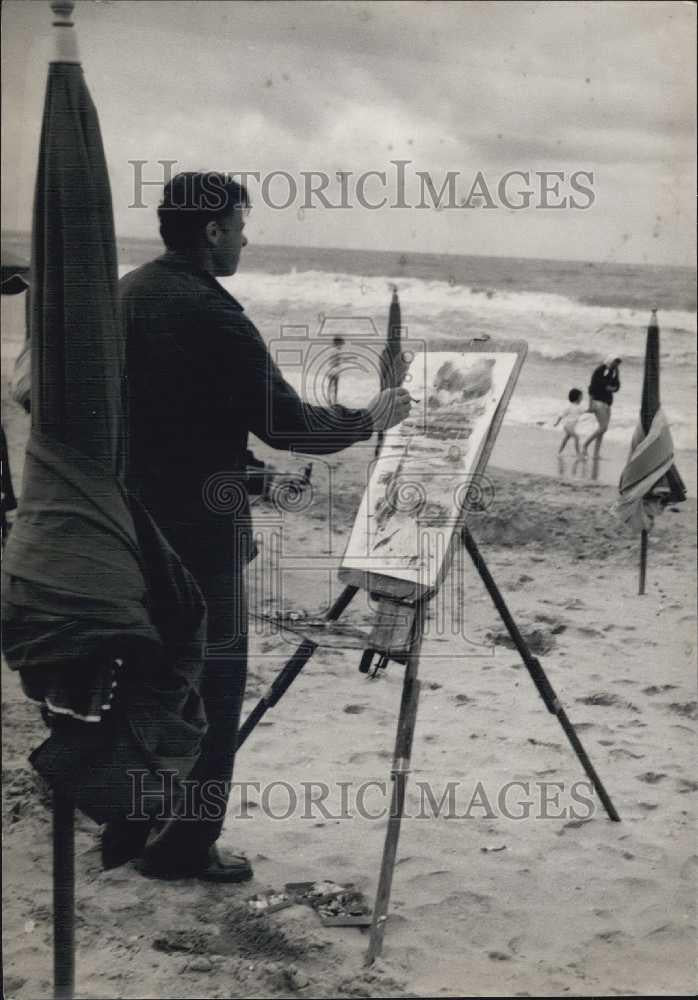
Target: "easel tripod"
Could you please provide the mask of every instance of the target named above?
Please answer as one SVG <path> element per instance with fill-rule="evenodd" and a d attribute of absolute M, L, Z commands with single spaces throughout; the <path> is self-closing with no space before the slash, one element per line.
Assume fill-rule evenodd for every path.
<path fill-rule="evenodd" d="M 367 645 L 359 669 L 367 674 L 375 655 L 379 654 L 378 669 L 390 660 L 404 664 L 405 669 L 392 768 L 392 800 L 374 908 L 366 963 L 371 964 L 381 953 L 405 799 L 420 687 L 418 672 L 427 603 L 435 595 L 431 591 L 411 604 L 380 597 L 375 627 L 367 638 Z M 460 531 L 460 538 L 483 582 L 548 711 L 556 716 L 611 820 L 620 821 L 618 814 L 538 659 L 533 655 L 515 622 L 468 528 L 464 525 Z M 241 727 L 237 745 L 239 749 L 268 710 L 278 702 L 318 647 L 319 643 L 305 637 Z M 336 622 L 359 590 L 359 586 L 347 585 L 324 617 L 327 623 Z"/>

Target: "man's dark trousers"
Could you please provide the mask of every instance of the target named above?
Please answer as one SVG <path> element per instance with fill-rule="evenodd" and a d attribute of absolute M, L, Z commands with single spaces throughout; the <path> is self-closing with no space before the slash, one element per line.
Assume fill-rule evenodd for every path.
<path fill-rule="evenodd" d="M 180 520 L 159 523 L 161 530 L 199 584 L 208 608 L 207 634 L 202 685 L 201 689 L 209 726 L 200 757 L 188 780 L 199 783 L 186 798 L 183 817 L 170 819 L 149 843 L 145 853 L 149 866 L 166 869 L 196 868 L 206 863 L 209 850 L 221 833 L 232 778 L 240 715 L 246 682 L 248 645 L 247 564 L 250 558 L 251 536 L 249 528 L 237 528 L 227 519 L 213 530 L 199 522 Z"/>

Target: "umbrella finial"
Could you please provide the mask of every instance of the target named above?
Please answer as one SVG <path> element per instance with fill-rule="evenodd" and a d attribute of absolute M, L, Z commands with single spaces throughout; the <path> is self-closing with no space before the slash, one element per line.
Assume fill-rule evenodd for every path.
<path fill-rule="evenodd" d="M 72 19 L 71 16 L 75 5 L 73 0 L 51 0 L 50 5 L 57 21 L 61 23 L 72 23 Z"/>
<path fill-rule="evenodd" d="M 80 63 L 77 41 L 72 14 L 75 5 L 74 0 L 50 0 L 50 6 L 54 16 L 53 22 L 55 49 L 51 62 L 58 63 Z"/>

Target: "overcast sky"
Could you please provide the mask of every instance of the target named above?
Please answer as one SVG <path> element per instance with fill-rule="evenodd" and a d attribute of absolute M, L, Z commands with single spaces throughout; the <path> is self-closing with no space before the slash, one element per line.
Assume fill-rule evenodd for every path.
<path fill-rule="evenodd" d="M 283 211 L 266 204 L 259 183 L 249 182 L 255 207 L 247 231 L 257 242 L 419 251 L 692 264 L 695 256 L 695 6 L 691 3 L 357 2 L 187 2 L 183 0 L 77 0 L 75 17 L 86 79 L 99 113 L 112 185 L 118 235 L 156 236 L 157 187 L 143 190 L 144 208 L 134 208 L 134 160 L 145 160 L 144 180 L 162 177 L 158 160 L 177 160 L 177 168 L 259 172 L 261 179 L 285 170 L 299 186 L 298 196 Z M 50 10 L 44 0 L 5 0 L 2 6 L 3 229 L 28 229 L 50 39 Z M 407 160 L 405 202 L 419 203 L 418 170 L 430 176 L 437 192 L 453 170 L 458 202 L 466 200 L 479 171 L 495 206 L 442 208 L 366 208 L 357 203 L 356 177 L 369 169 L 386 173 L 365 182 L 365 201 L 398 200 L 396 170 L 390 160 Z M 571 174 L 592 171 L 593 203 L 587 208 L 541 208 L 536 171 L 563 172 L 558 192 L 547 196 L 548 204 L 573 195 L 579 205 L 592 200 L 570 188 Z M 303 172 L 325 172 L 332 181 L 325 194 L 334 205 L 342 200 L 336 171 L 352 172 L 346 188 L 351 209 L 303 208 Z M 527 210 L 509 208 L 497 194 L 500 177 L 510 170 L 529 172 L 533 194 Z M 290 198 L 289 181 L 278 175 L 266 192 L 277 205 Z M 515 176 L 506 188 L 511 203 L 526 183 Z"/>

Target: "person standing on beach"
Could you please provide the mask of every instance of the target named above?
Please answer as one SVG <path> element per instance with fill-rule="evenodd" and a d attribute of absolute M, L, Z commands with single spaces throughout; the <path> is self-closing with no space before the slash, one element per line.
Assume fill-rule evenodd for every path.
<path fill-rule="evenodd" d="M 328 376 L 327 381 L 327 397 L 330 405 L 337 405 L 339 382 L 343 359 L 342 350 L 345 343 L 344 338 L 336 335 L 333 339 L 333 351 L 330 359 Z"/>
<path fill-rule="evenodd" d="M 620 389 L 619 368 L 622 360 L 614 355 L 609 355 L 605 361 L 594 370 L 589 387 L 589 411 L 594 413 L 599 427 L 584 441 L 582 452 L 585 456 L 591 443 L 595 441 L 594 457 L 599 455 L 602 440 L 609 426 L 613 396 Z"/>
<path fill-rule="evenodd" d="M 405 389 L 390 389 L 377 394 L 365 409 L 313 406 L 302 401 L 273 360 L 261 336 L 240 305 L 215 278 L 234 275 L 247 240 L 243 232 L 249 204 L 246 190 L 223 173 L 180 173 L 166 184 L 158 215 L 166 253 L 120 279 L 120 301 L 127 342 L 126 368 L 129 399 L 129 460 L 127 482 L 196 579 L 206 600 L 208 615 L 202 693 L 209 726 L 198 761 L 191 776 L 194 805 L 191 815 L 169 818 L 146 839 L 133 823 L 106 828 L 102 842 L 103 859 L 139 857 L 142 874 L 164 878 L 197 877 L 213 881 L 240 882 L 253 876 L 245 857 L 223 858 L 214 845 L 221 832 L 231 784 L 239 720 L 246 680 L 248 619 L 245 569 L 255 554 L 245 477 L 248 431 L 275 448 L 319 454 L 334 453 L 399 423 L 409 414 L 410 398 Z"/>

